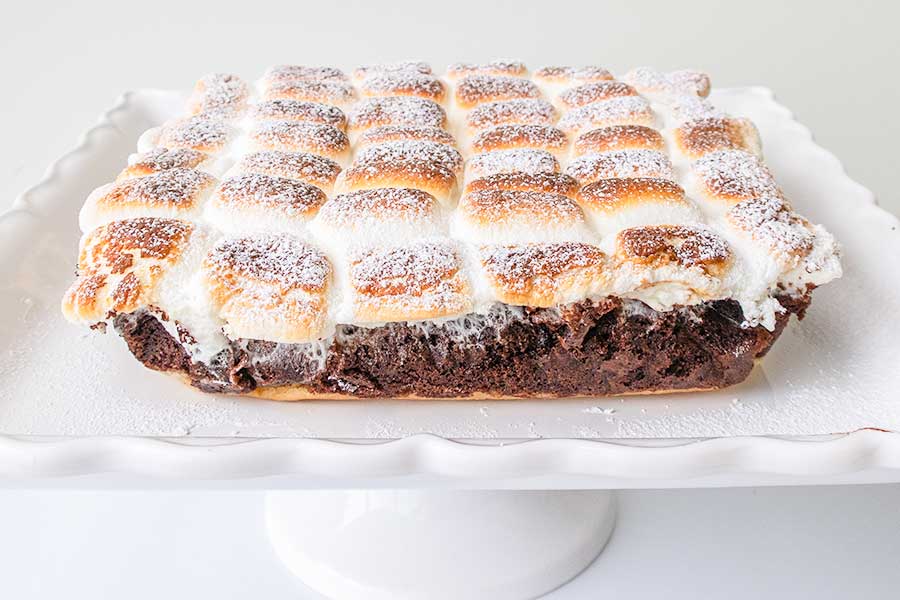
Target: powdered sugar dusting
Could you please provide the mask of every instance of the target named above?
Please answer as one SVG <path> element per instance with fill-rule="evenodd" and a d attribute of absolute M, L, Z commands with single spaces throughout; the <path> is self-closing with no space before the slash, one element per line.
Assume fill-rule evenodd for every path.
<path fill-rule="evenodd" d="M 367 147 L 360 151 L 355 158 L 354 165 L 361 165 L 371 164 L 378 165 L 403 165 L 420 164 L 430 168 L 438 166 L 448 171 L 455 173 L 462 171 L 464 161 L 460 153 L 453 147 L 445 144 L 427 141 L 409 140 L 401 140 L 382 143 Z"/>
<path fill-rule="evenodd" d="M 262 102 L 255 105 L 250 113 L 253 118 L 259 120 L 266 120 L 270 119 L 279 120 L 305 121 L 330 125 L 342 129 L 346 126 L 346 118 L 343 112 L 335 106 L 314 102 L 285 99 L 278 99 Z"/>
<path fill-rule="evenodd" d="M 97 243 L 89 247 L 91 252 L 101 252 L 103 261 L 110 267 L 112 273 L 123 272 L 131 262 L 131 258 L 125 256 L 124 251 L 137 250 L 137 254 L 140 258 L 163 259 L 174 259 L 175 255 L 187 240 L 194 228 L 193 224 L 182 220 L 142 217 L 112 222 L 91 234 Z"/>
<path fill-rule="evenodd" d="M 293 80 L 291 81 L 281 81 L 273 82 L 266 90 L 262 96 L 267 100 L 282 99 L 282 98 L 342 105 L 352 102 L 356 96 L 355 89 L 350 84 L 339 81 L 299 81 Z"/>
<path fill-rule="evenodd" d="M 683 152 L 692 157 L 698 157 L 704 154 L 718 150 L 729 149 L 743 150 L 753 153 L 758 151 L 759 141 L 754 127 L 747 120 L 728 118 L 705 118 L 684 123 L 675 130 L 675 137 Z"/>
<path fill-rule="evenodd" d="M 454 243 L 449 240 L 437 239 L 424 239 L 403 246 L 368 250 L 357 255 L 352 262 L 350 276 L 356 295 L 355 304 L 358 318 L 370 321 L 399 320 L 419 320 L 461 314 L 471 310 L 471 301 L 468 295 L 468 285 L 460 272 L 462 264 Z"/>
<path fill-rule="evenodd" d="M 156 145 L 168 148 L 179 148 L 194 149 L 207 152 L 220 150 L 228 140 L 230 129 L 224 122 L 201 115 L 194 117 L 173 121 L 163 126 Z"/>
<path fill-rule="evenodd" d="M 253 173 L 248 173 L 226 179 L 222 183 L 217 193 L 219 201 L 226 204 L 244 204 L 259 205 L 278 210 L 290 215 L 299 215 L 313 212 L 326 201 L 326 197 L 322 190 L 305 182 L 287 178 Z"/>
<path fill-rule="evenodd" d="M 521 292 L 529 290 L 538 278 L 542 278 L 541 283 L 546 285 L 563 273 L 573 270 L 591 267 L 600 267 L 604 260 L 604 254 L 596 247 L 588 244 L 569 242 L 567 243 L 555 243 L 489 246 L 480 248 L 482 263 L 490 275 L 512 291 Z"/>
<path fill-rule="evenodd" d="M 310 151 L 327 155 L 341 153 L 349 149 L 349 141 L 345 133 L 333 126 L 317 123 L 286 121 L 264 121 L 256 124 L 249 134 L 252 139 L 266 149 L 293 151 Z"/>
<path fill-rule="evenodd" d="M 295 288 L 308 292 L 323 291 L 330 276 L 331 268 L 326 258 L 315 248 L 293 236 L 284 234 L 276 235 L 265 235 L 228 239 L 215 246 L 206 259 L 206 267 L 222 277 L 227 277 L 228 272 L 233 272 L 262 281 L 276 284 L 291 289 Z"/>
<path fill-rule="evenodd" d="M 195 114 L 202 114 L 227 118 L 235 116 L 241 112 L 246 105 L 249 94 L 249 88 L 245 82 L 236 75 L 224 73 L 214 73 L 203 77 L 197 82 L 194 93 L 189 103 L 191 112 Z"/>
<path fill-rule="evenodd" d="M 618 248 L 627 256 L 644 259 L 656 259 L 673 260 L 686 267 L 705 266 L 722 263 L 730 258 L 731 252 L 725 241 L 713 231 L 704 227 L 660 225 L 630 228 L 618 233 Z"/>
<path fill-rule="evenodd" d="M 527 67 L 523 62 L 514 60 L 495 60 L 490 62 L 482 64 L 468 63 L 454 63 L 448 66 L 446 71 L 448 77 L 455 78 L 472 75 L 493 75 L 522 76 L 527 73 Z"/>
<path fill-rule="evenodd" d="M 459 256 L 452 244 L 438 241 L 419 241 L 404 247 L 373 250 L 362 253 L 353 261 L 352 276 L 355 288 L 360 292 L 371 295 L 419 294 L 435 287 L 457 271 L 461 266 Z"/>
<path fill-rule="evenodd" d="M 674 174 L 671 163 L 665 153 L 656 150 L 634 149 L 619 150 L 583 156 L 571 162 L 565 172 L 583 183 L 612 178 L 651 178 L 674 179 Z"/>
<path fill-rule="evenodd" d="M 149 172 L 163 171 L 175 168 L 193 169 L 208 159 L 209 155 L 196 150 L 181 148 L 171 149 L 160 147 L 151 150 L 136 157 L 129 166 L 134 170 L 145 170 Z"/>
<path fill-rule="evenodd" d="M 353 128 L 365 128 L 384 125 L 443 127 L 446 122 L 446 115 L 443 109 L 436 103 L 428 99 L 413 97 L 385 97 L 381 98 L 370 98 L 362 100 L 354 105 L 348 113 L 349 126 Z"/>
<path fill-rule="evenodd" d="M 585 205 L 606 210 L 613 210 L 623 203 L 637 199 L 657 203 L 686 204 L 683 189 L 673 181 L 654 178 L 611 178 L 597 181 L 584 186 L 579 192 L 579 202 Z"/>
<path fill-rule="evenodd" d="M 500 150 L 479 154 L 471 157 L 466 164 L 466 173 L 469 178 L 479 178 L 497 174 L 518 172 L 532 174 L 547 172 L 557 172 L 561 169 L 555 156 L 544 150 L 528 149 L 512 149 L 510 150 Z"/>
<path fill-rule="evenodd" d="M 384 73 L 396 73 L 411 72 L 423 74 L 432 74 L 432 69 L 428 63 L 420 61 L 407 60 L 394 63 L 386 63 L 362 66 L 354 69 L 354 77 L 361 79 L 373 74 Z"/>
<path fill-rule="evenodd" d="M 461 106 L 470 107 L 483 102 L 506 100 L 518 98 L 540 98 L 540 89 L 530 80 L 514 77 L 479 75 L 471 75 L 463 78 L 458 84 L 455 92 L 457 101 Z"/>
<path fill-rule="evenodd" d="M 549 66 L 541 68 L 534 72 L 535 79 L 556 83 L 585 82 L 612 80 L 613 76 L 609 71 L 601 67 L 595 66 L 584 66 L 580 67 L 564 66 Z"/>
<path fill-rule="evenodd" d="M 725 113 L 718 109 L 709 100 L 692 95 L 682 95 L 675 98 L 671 104 L 672 111 L 677 119 L 682 122 L 708 118 L 721 118 L 725 116 Z"/>
<path fill-rule="evenodd" d="M 357 317 L 372 322 L 388 320 L 419 320 L 461 314 L 471 310 L 471 301 L 468 294 L 468 284 L 460 272 L 462 263 L 454 242 L 441 239 L 427 239 L 413 242 L 407 245 L 368 250 L 357 255 L 351 265 L 351 281 L 356 294 L 355 303 Z"/>
<path fill-rule="evenodd" d="M 448 131 L 435 127 L 408 126 L 398 125 L 386 125 L 365 131 L 357 140 L 356 147 L 358 149 L 371 145 L 389 142 L 407 140 L 434 142 L 451 146 L 455 146 L 455 139 Z"/>
<path fill-rule="evenodd" d="M 534 148 L 552 150 L 563 150 L 568 144 L 568 138 L 564 133 L 555 127 L 540 125 L 501 125 L 485 131 L 476 136 L 472 143 L 473 151 L 482 152 L 495 149 L 512 148 Z"/>
<path fill-rule="evenodd" d="M 638 125 L 617 125 L 593 130 L 579 136 L 573 146 L 573 154 L 577 156 L 597 152 L 605 152 L 617 150 L 642 148 L 661 151 L 665 149 L 665 143 L 659 132 L 651 128 Z"/>
<path fill-rule="evenodd" d="M 194 204 L 202 190 L 211 186 L 215 183 L 215 179 L 207 173 L 193 169 L 173 168 L 143 177 L 131 179 L 118 183 L 107 193 L 102 197 L 102 202 L 108 204 L 137 202 L 147 204 L 162 205 L 166 204 L 177 205 Z"/>
<path fill-rule="evenodd" d="M 263 80 L 269 84 L 277 82 L 308 81 L 325 81 L 342 82 L 347 81 L 347 76 L 339 69 L 331 67 L 323 66 L 283 65 L 276 65 L 269 68 L 263 76 Z"/>
<path fill-rule="evenodd" d="M 439 101 L 444 98 L 445 90 L 444 84 L 437 78 L 432 75 L 420 73 L 416 71 L 377 72 L 365 77 L 360 85 L 363 94 L 370 96 L 392 96 L 396 95 L 421 97 Z"/>
<path fill-rule="evenodd" d="M 565 106 L 573 108 L 608 99 L 615 97 L 636 96 L 637 92 L 630 86 L 622 82 L 616 81 L 599 81 L 601 82 L 588 83 L 569 89 L 561 93 L 558 98 Z"/>
<path fill-rule="evenodd" d="M 815 240 L 815 236 L 808 226 L 807 222 L 793 212 L 783 199 L 776 197 L 765 197 L 746 200 L 734 206 L 727 214 L 728 220 L 737 227 L 747 232 L 755 239 L 765 244 L 769 249 L 782 257 L 794 257 L 807 254 L 812 250 Z"/>
<path fill-rule="evenodd" d="M 642 92 L 661 94 L 665 96 L 684 95 L 706 96 L 709 92 L 710 84 L 708 76 L 701 72 L 689 70 L 674 71 L 669 73 L 660 72 L 648 67 L 640 67 L 627 72 L 623 79 Z"/>
<path fill-rule="evenodd" d="M 582 106 L 567 113 L 560 120 L 557 126 L 566 131 L 579 131 L 613 125 L 653 125 L 655 118 L 649 104 L 644 98 L 637 96 L 625 96 L 612 98 Z"/>
<path fill-rule="evenodd" d="M 768 196 L 780 196 L 781 194 L 774 179 L 768 169 L 752 154 L 738 150 L 723 150 L 709 153 L 692 164 L 693 171 L 700 177 L 711 194 L 722 197 L 739 199 Z"/>
<path fill-rule="evenodd" d="M 433 196 L 420 190 L 404 188 L 377 188 L 379 189 L 362 190 L 337 196 L 323 206 L 318 218 L 339 227 L 348 226 L 361 220 L 381 220 L 414 222 L 424 220 L 433 214 L 436 202 Z"/>
<path fill-rule="evenodd" d="M 305 153 L 293 153 L 278 151 L 263 151 L 248 154 L 243 156 L 235 166 L 238 171 L 291 178 L 309 182 L 317 185 L 332 184 L 340 172 L 342 168 L 333 160 L 313 154 Z"/>
<path fill-rule="evenodd" d="M 467 183 L 465 190 L 467 193 L 482 190 L 517 190 L 543 192 L 548 192 L 570 196 L 574 195 L 579 186 L 578 182 L 571 176 L 559 173 L 542 172 L 534 174 L 519 172 L 490 175 L 480 179 L 475 179 Z"/>
<path fill-rule="evenodd" d="M 499 223 L 524 217 L 537 218 L 548 224 L 570 223 L 583 221 L 583 213 L 575 201 L 563 195 L 551 193 L 513 190 L 485 190 L 466 194 L 461 202 L 463 212 L 470 214 L 477 214 L 481 220 L 490 223 Z"/>
<path fill-rule="evenodd" d="M 551 125 L 556 121 L 557 113 L 552 104 L 542 99 L 516 99 L 484 103 L 476 107 L 466 115 L 467 125 L 472 129 L 482 129 L 499 125 L 507 124 Z"/>

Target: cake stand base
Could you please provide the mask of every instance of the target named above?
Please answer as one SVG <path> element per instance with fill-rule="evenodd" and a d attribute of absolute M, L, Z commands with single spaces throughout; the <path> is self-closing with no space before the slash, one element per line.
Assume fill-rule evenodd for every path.
<path fill-rule="evenodd" d="M 541 596 L 568 581 L 588 566 L 605 547 L 615 523 L 615 499 L 609 491 L 441 491 L 419 490 L 330 490 L 326 491 L 274 491 L 267 494 L 266 510 L 268 534 L 277 555 L 307 586 L 330 598 L 341 600 L 458 599 L 522 600 Z"/>

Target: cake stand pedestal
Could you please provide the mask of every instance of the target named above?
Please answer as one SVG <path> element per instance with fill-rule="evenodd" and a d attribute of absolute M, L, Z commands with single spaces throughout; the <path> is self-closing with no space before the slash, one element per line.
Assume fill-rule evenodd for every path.
<path fill-rule="evenodd" d="M 341 600 L 458 599 L 522 600 L 541 596 L 570 580 L 588 566 L 604 548 L 613 530 L 615 519 L 615 499 L 610 491 L 454 491 L 405 490 L 380 490 L 273 491 L 268 494 L 266 509 L 268 534 L 277 555 L 287 567 L 308 586 L 327 597 Z"/>

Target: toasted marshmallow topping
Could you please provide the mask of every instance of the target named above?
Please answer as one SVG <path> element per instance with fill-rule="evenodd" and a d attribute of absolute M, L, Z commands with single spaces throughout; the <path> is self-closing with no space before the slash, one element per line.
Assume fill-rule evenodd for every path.
<path fill-rule="evenodd" d="M 708 99 L 709 79 L 699 72 L 634 69 L 619 80 L 602 67 L 545 67 L 532 73 L 519 61 L 452 65 L 441 78 L 424 62 L 361 66 L 347 74 L 330 66 L 280 65 L 268 70 L 253 89 L 234 74 L 212 74 L 197 82 L 183 116 L 146 131 L 117 181 L 96 189 L 79 214 L 84 233 L 77 279 L 64 299 L 63 312 L 72 320 L 93 323 L 138 310 L 152 311 L 195 359 L 208 361 L 231 342 L 250 339 L 294 344 L 327 340 L 338 324 L 369 326 L 391 322 L 454 319 L 470 313 L 488 314 L 498 303 L 546 308 L 608 295 L 639 300 L 659 311 L 725 297 L 739 301 L 748 326 L 774 327 L 778 293 L 803 292 L 840 276 L 837 246 L 832 236 L 795 213 L 762 160 L 760 137 L 750 121 L 722 113 Z"/>

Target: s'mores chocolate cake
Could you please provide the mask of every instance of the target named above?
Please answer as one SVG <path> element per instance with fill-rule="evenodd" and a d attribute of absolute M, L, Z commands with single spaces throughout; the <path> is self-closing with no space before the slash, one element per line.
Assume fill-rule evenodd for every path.
<path fill-rule="evenodd" d="M 201 390 L 291 400 L 314 398 L 543 398 L 711 389 L 742 382 L 795 314 L 802 319 L 814 288 L 841 276 L 837 244 L 828 231 L 796 214 L 762 159 L 760 139 L 752 122 L 711 105 L 709 77 L 699 72 L 634 69 L 618 78 L 599 66 L 552 66 L 530 71 L 519 61 L 450 65 L 441 76 L 425 63 L 412 61 L 344 70 L 291 64 L 272 67 L 253 86 L 233 74 L 211 74 L 198 81 L 181 116 L 145 132 L 118 178 L 91 193 L 79 215 L 82 237 L 76 278 L 61 304 L 66 318 L 101 331 L 113 326 L 144 366 L 180 376 Z"/>

